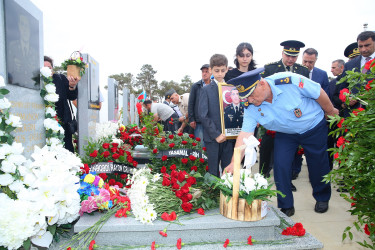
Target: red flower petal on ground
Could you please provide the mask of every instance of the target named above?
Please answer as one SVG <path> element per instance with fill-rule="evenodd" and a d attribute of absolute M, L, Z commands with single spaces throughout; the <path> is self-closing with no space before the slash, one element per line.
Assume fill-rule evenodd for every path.
<path fill-rule="evenodd" d="M 155 154 L 159 151 L 155 148 L 156 149 L 153 149 L 152 153 Z"/>
<path fill-rule="evenodd" d="M 223 248 L 227 248 L 227 246 L 228 246 L 230 242 L 229 239 L 226 239 L 223 246 L 225 247 Z"/>
<path fill-rule="evenodd" d="M 90 154 L 90 157 L 95 157 L 93 158 L 97 157 L 98 152 L 99 151 L 95 150 Z"/>
<path fill-rule="evenodd" d="M 252 238 L 252 236 L 249 236 L 247 240 L 248 240 L 247 244 L 249 245 L 253 245 Z"/>
<path fill-rule="evenodd" d="M 168 157 L 164 155 L 165 156 L 162 156 L 161 160 L 164 161 L 166 161 Z"/>
<path fill-rule="evenodd" d="M 197 213 L 203 215 L 205 215 L 205 212 L 203 208 L 199 208 L 198 210 L 197 208 Z"/>
<path fill-rule="evenodd" d="M 90 243 L 89 248 L 89 250 L 93 250 L 94 249 L 95 241 L 96 240 L 92 240 Z"/>
<path fill-rule="evenodd" d="M 109 143 L 105 143 L 101 146 L 105 149 L 108 149 L 110 145 Z"/>
<path fill-rule="evenodd" d="M 180 142 L 184 145 L 185 145 L 189 142 L 185 141 Z"/>
<path fill-rule="evenodd" d="M 181 206 L 184 211 L 190 213 L 191 210 L 193 206 L 190 202 L 183 202 Z"/>
<path fill-rule="evenodd" d="M 177 241 L 177 245 L 176 243 L 177 249 L 181 249 L 182 245 L 182 241 L 180 237 Z"/>

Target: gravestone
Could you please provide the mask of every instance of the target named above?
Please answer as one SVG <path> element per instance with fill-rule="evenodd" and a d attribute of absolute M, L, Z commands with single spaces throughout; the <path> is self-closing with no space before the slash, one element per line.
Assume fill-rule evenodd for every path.
<path fill-rule="evenodd" d="M 130 118 L 128 111 L 129 113 L 129 107 L 130 93 L 128 89 L 127 88 L 123 88 L 123 125 L 127 126 L 129 123 L 129 116 Z"/>
<path fill-rule="evenodd" d="M 6 83 L 6 88 L 11 92 L 6 96 L 12 104 L 10 111 L 11 114 L 20 116 L 23 126 L 15 131 L 15 141 L 23 144 L 24 148 L 24 156 L 29 157 L 33 151 L 34 145 L 41 147 L 45 144 L 45 130 L 43 125 L 45 112 L 43 100 L 40 95 L 40 91 L 41 85 L 39 75 L 40 69 L 43 65 L 43 14 L 31 1 L 11 0 L 0 1 L 0 74 L 4 79 Z"/>
<path fill-rule="evenodd" d="M 88 68 L 86 68 L 86 73 L 82 77 L 78 85 L 78 110 L 77 114 L 78 120 L 78 132 L 79 136 L 78 141 L 79 149 L 79 153 L 82 157 L 84 154 L 83 147 L 87 145 L 89 138 L 95 138 L 96 132 L 96 125 L 99 121 L 99 112 L 100 108 L 99 97 L 99 64 L 94 58 L 87 54 L 82 55 L 84 61 L 88 63 Z"/>
<path fill-rule="evenodd" d="M 130 123 L 133 124 L 135 123 L 135 98 L 134 94 L 131 94 L 130 97 Z"/>

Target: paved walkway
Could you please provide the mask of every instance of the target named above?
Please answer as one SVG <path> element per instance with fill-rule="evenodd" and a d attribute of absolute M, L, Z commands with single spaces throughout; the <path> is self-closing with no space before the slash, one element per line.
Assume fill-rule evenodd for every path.
<path fill-rule="evenodd" d="M 350 249 L 366 249 L 355 242 L 358 241 L 363 242 L 363 240 L 367 238 L 366 234 L 358 232 L 354 229 L 353 231 L 353 242 L 349 239 L 342 240 L 342 233 L 347 226 L 351 226 L 355 219 L 356 218 L 346 211 L 350 209 L 350 204 L 341 197 L 339 192 L 336 191 L 337 188 L 332 185 L 332 196 L 329 205 L 329 210 L 323 214 L 319 214 L 314 211 L 315 201 L 312 195 L 312 189 L 309 181 L 307 168 L 305 159 L 304 158 L 302 170 L 297 179 L 292 182 L 297 187 L 297 192 L 293 192 L 296 212 L 291 218 L 295 222 L 301 222 L 306 230 L 324 244 L 324 249 L 334 250 L 337 249 L 343 250 Z M 272 199 L 271 204 L 277 207 L 276 199 Z M 258 172 L 258 165 L 254 166 L 254 171 Z"/>

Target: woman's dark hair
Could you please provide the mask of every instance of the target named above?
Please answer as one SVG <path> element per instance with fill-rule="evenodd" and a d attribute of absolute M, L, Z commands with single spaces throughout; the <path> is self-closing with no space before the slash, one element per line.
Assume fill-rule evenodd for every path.
<path fill-rule="evenodd" d="M 238 57 L 242 53 L 244 49 L 248 49 L 251 53 L 253 57 L 253 48 L 251 44 L 249 43 L 243 42 L 238 45 L 236 51 L 236 57 L 237 55 Z M 255 69 L 256 64 L 253 58 L 252 59 L 248 67 L 248 69 L 249 71 Z M 238 69 L 239 67 L 239 63 L 237 57 L 234 59 L 234 63 Z"/>
<path fill-rule="evenodd" d="M 53 59 L 47 56 L 44 56 L 44 61 L 50 62 L 50 63 L 53 68 Z"/>

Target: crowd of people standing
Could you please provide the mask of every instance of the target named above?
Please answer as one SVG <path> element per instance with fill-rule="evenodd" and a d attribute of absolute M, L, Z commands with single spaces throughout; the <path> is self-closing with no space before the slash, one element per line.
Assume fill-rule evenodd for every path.
<path fill-rule="evenodd" d="M 202 139 L 207 150 L 209 173 L 218 176 L 224 171 L 233 171 L 233 148 L 243 144 L 243 138 L 256 134 L 261 141 L 259 165 L 262 173 L 268 177 L 273 169 L 276 186 L 286 197 L 278 196 L 278 207 L 289 217 L 295 213 L 292 191 L 297 191 L 291 180 L 297 178 L 302 166 L 301 146 L 304 150 L 314 197 L 316 201 L 314 210 L 318 213 L 327 212 L 331 191 L 330 184 L 322 182 L 323 178 L 333 167 L 333 160 L 326 148 L 334 147 L 335 139 L 328 135 L 330 130 L 326 119 L 327 115 L 335 115 L 348 116 L 352 110 L 361 106 L 357 101 L 351 99 L 349 107 L 339 99 L 340 90 L 349 86 L 346 82 L 337 83 L 350 70 L 361 71 L 365 63 L 375 57 L 375 32 L 366 31 L 359 34 L 356 42 L 346 47 L 344 55 L 349 58 L 348 63 L 341 59 L 333 59 L 331 71 L 336 78 L 329 81 L 327 72 L 314 66 L 319 56 L 315 48 L 306 48 L 302 54 L 302 65 L 296 63 L 301 49 L 306 46 L 303 42 L 292 40 L 285 41 L 280 44 L 283 48 L 281 60 L 267 64 L 262 68 L 257 68 L 253 56 L 253 48 L 250 43 L 240 43 L 236 49 L 234 63 L 237 67 L 228 71 L 228 60 L 224 55 L 216 54 L 211 57 L 209 64 L 205 64 L 201 67 L 202 79 L 192 85 L 191 93 L 177 93 L 172 89 L 165 93 L 164 105 L 145 100 L 144 107 L 153 113 L 156 120 L 160 119 L 165 125 L 164 130 L 174 132 L 189 132 Z M 227 139 L 222 130 L 222 121 L 220 110 L 220 98 L 218 85 L 225 82 L 238 88 L 236 92 L 241 99 L 245 99 L 244 110 L 238 117 L 242 119 L 242 130 L 236 140 Z M 257 133 L 259 127 L 263 127 L 265 132 Z M 172 122 L 173 126 L 169 126 L 171 119 L 179 122 Z M 351 92 L 356 93 L 360 85 Z M 233 108 L 233 117 L 237 110 Z"/>

